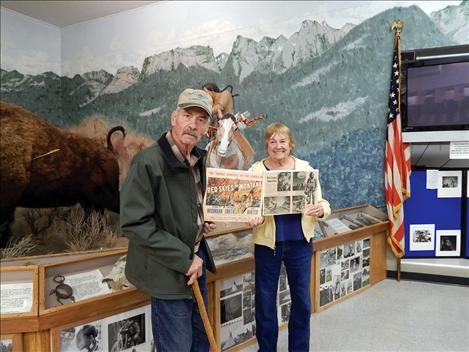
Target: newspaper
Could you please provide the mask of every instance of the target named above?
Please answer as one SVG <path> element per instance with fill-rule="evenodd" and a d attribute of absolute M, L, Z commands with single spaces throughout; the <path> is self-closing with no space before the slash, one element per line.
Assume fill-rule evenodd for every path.
<path fill-rule="evenodd" d="M 262 195 L 263 205 L 263 215 L 275 215 L 301 213 L 307 205 L 315 204 L 314 194 L 318 184 L 318 170 L 308 171 L 286 170 L 277 170 L 273 171 L 266 171 L 263 175 L 263 191 Z"/>
<path fill-rule="evenodd" d="M 106 283 L 102 283 L 103 276 L 99 268 L 91 271 L 67 275 L 65 277 L 65 283 L 69 285 L 73 288 L 73 293 L 75 301 L 77 302 L 82 300 L 100 295 L 106 294 L 112 292 L 109 288 Z"/>
<path fill-rule="evenodd" d="M 253 217 L 262 215 L 261 199 L 262 189 L 262 173 L 258 173 L 246 171 L 225 169 L 207 168 L 207 187 L 204 199 L 204 219 L 210 221 L 239 222 L 246 222 Z"/>
<path fill-rule="evenodd" d="M 33 300 L 33 284 L 31 281 L 26 283 L 20 283 L 0 284 L 0 306 L 1 314 L 20 313 L 26 312 L 30 312 L 32 308 Z"/>

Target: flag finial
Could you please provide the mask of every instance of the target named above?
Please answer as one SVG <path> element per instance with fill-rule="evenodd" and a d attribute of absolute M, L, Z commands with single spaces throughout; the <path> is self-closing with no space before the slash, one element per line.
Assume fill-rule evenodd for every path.
<path fill-rule="evenodd" d="M 404 26 L 404 22 L 399 19 L 400 20 L 393 21 L 392 25 L 391 26 L 391 30 L 395 30 L 398 33 L 400 33 L 402 30 Z"/>

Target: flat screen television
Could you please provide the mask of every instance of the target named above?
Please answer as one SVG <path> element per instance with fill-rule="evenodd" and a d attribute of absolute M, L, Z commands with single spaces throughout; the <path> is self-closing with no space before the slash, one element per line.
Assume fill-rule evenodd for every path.
<path fill-rule="evenodd" d="M 428 136 L 433 136 L 437 139 L 427 141 L 447 141 L 469 139 L 469 44 L 460 46 L 416 50 L 408 52 L 402 52 L 401 101 L 402 128 L 404 141 L 422 141 L 423 131 Z"/>

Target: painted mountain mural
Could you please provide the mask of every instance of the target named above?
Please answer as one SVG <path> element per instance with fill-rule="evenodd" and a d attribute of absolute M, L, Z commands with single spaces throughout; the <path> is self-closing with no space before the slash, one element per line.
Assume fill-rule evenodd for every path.
<path fill-rule="evenodd" d="M 114 124 L 121 124 L 156 139 L 169 127 L 169 115 L 174 108 L 177 95 L 183 87 L 200 87 L 207 82 L 215 82 L 222 87 L 229 84 L 234 87 L 236 111 L 249 111 L 253 114 L 267 114 L 268 120 L 244 131 L 261 159 L 264 155 L 263 130 L 267 123 L 281 121 L 294 130 L 296 141 L 295 154 L 319 169 L 324 196 L 336 208 L 367 203 L 384 208 L 383 162 L 386 125 L 385 120 L 392 50 L 393 34 L 389 29 L 392 21 L 398 18 L 404 21 L 405 26 L 402 35 L 402 50 L 414 48 L 446 46 L 461 43 L 469 24 L 468 2 L 455 7 L 450 7 L 428 16 L 419 7 L 395 8 L 383 12 L 355 26 L 348 24 L 339 29 L 332 28 L 327 23 L 305 20 L 297 32 L 288 37 L 282 35 L 276 38 L 265 37 L 259 41 L 238 36 L 233 44 L 231 52 L 215 56 L 212 47 L 196 45 L 186 48 L 176 48 L 146 58 L 140 70 L 130 66 L 119 69 L 115 75 L 102 70 L 88 73 L 71 78 L 58 76 L 49 72 L 34 76 L 24 75 L 16 71 L 1 71 L 2 99 L 23 106 L 59 126 L 66 127 L 76 125 L 88 116 L 101 115 Z M 455 26 L 448 18 L 457 16 L 460 26 Z"/>

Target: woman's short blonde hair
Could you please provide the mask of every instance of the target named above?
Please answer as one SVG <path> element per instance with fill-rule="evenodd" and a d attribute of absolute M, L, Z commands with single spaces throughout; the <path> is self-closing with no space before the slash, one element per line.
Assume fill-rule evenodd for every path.
<path fill-rule="evenodd" d="M 291 151 L 293 151 L 293 150 L 295 146 L 295 140 L 292 132 L 289 127 L 281 123 L 272 123 L 266 127 L 264 135 L 264 143 L 267 150 L 268 142 L 274 134 L 280 134 L 288 137 Z"/>

